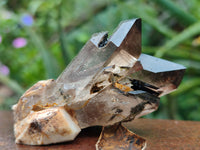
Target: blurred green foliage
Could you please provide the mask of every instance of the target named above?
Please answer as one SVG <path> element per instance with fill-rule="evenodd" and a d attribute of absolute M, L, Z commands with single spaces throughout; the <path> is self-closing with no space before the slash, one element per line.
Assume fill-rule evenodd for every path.
<path fill-rule="evenodd" d="M 9 109 L 11 104 L 16 103 L 20 95 L 28 88 L 39 80 L 50 78 L 56 78 L 79 51 L 91 36 L 94 33 L 101 31 L 109 31 L 110 36 L 120 21 L 137 17 L 142 18 L 143 22 L 142 31 L 142 48 L 144 53 L 164 58 L 168 60 L 182 64 L 187 67 L 184 78 L 178 90 L 167 96 L 163 97 L 158 111 L 145 117 L 152 118 L 194 120 L 200 120 L 200 51 L 200 20 L 200 0 L 156 0 L 152 1 L 144 0 L 82 0 L 44 0 L 0 0 L 0 35 L 2 39 L 0 46 L 0 63 L 7 65 L 11 73 L 7 76 L 0 75 L 0 82 L 9 87 L 15 92 L 14 96 L 8 98 L 1 104 L 0 109 Z M 15 48 L 12 43 L 16 37 L 24 37 L 27 41 L 27 45 L 20 48 Z M 25 13 L 33 17 L 33 24 L 29 25 L 24 25 L 21 19 Z"/>

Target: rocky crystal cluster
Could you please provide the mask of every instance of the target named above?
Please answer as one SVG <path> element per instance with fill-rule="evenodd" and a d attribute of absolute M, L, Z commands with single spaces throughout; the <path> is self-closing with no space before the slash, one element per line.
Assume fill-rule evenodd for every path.
<path fill-rule="evenodd" d="M 181 65 L 147 55 L 141 53 L 141 19 L 133 19 L 121 23 L 113 34 L 108 40 L 108 32 L 103 32 L 94 34 L 81 50 L 78 55 L 67 67 L 57 80 L 49 79 L 51 80 L 40 81 L 34 85 L 24 93 L 17 104 L 13 106 L 14 114 L 14 131 L 16 139 L 16 143 L 32 145 L 38 145 L 55 143 L 73 140 L 79 133 L 81 129 L 96 125 L 104 127 L 95 148 L 105 150 L 110 149 L 144 149 L 145 145 L 145 140 L 136 135 L 124 127 L 120 122 L 127 122 L 152 112 L 158 108 L 160 96 L 167 94 L 175 90 L 182 80 L 185 68 Z"/>

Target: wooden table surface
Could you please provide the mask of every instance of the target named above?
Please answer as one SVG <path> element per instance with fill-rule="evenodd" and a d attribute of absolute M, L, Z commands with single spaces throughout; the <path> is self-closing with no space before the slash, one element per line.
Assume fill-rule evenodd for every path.
<path fill-rule="evenodd" d="M 146 150 L 200 150 L 200 122 L 184 121 L 157 120 L 145 119 L 139 119 L 132 122 L 126 124 L 126 126 L 137 134 L 143 137 L 147 140 L 147 146 Z M 0 150 L 58 150 L 95 150 L 95 144 L 97 140 L 100 133 L 100 128 L 94 127 L 83 130 L 75 140 L 71 142 L 67 142 L 59 144 L 44 146 L 35 146 L 19 145 L 14 143 L 13 126 L 13 119 L 12 112 L 0 111 Z"/>

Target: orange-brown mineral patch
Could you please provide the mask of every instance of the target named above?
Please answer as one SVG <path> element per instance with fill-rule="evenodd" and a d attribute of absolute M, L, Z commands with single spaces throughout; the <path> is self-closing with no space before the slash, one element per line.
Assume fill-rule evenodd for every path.
<path fill-rule="evenodd" d="M 126 93 L 130 91 L 133 91 L 133 89 L 128 86 L 117 83 L 115 83 L 114 86 L 122 91 Z"/>
<path fill-rule="evenodd" d="M 43 106 L 44 105 L 41 105 L 37 104 L 33 105 L 32 110 L 35 111 L 39 111 L 52 107 L 59 105 L 57 103 L 53 103 L 51 104 L 47 103 L 47 104 Z"/>

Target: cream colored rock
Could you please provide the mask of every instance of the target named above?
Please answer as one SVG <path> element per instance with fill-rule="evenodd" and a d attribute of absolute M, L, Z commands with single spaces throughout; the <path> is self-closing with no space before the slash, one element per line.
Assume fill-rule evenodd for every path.
<path fill-rule="evenodd" d="M 15 142 L 20 144 L 37 145 L 49 144 L 61 142 L 74 140 L 74 139 L 80 131 L 81 130 L 72 117 L 64 108 L 65 107 L 56 107 L 52 108 L 51 108 L 32 113 L 22 120 L 18 122 L 14 125 L 14 131 L 16 139 Z"/>

